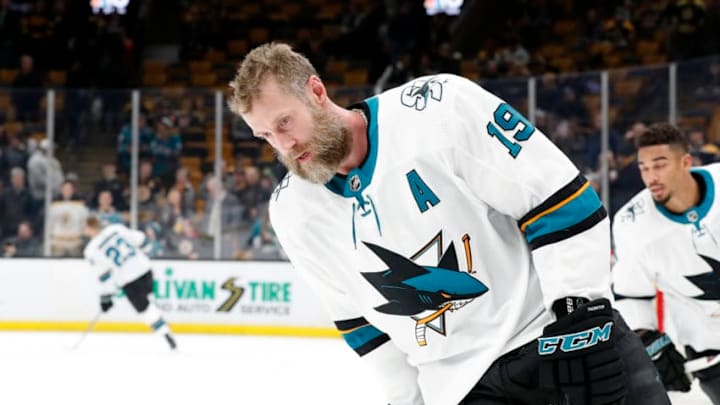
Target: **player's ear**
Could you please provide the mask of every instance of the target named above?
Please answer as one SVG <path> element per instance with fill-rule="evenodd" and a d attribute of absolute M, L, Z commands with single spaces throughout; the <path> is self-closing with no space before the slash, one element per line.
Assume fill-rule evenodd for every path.
<path fill-rule="evenodd" d="M 689 168 L 693 166 L 693 158 L 690 153 L 685 153 L 681 158 L 681 163 L 683 168 Z"/>
<path fill-rule="evenodd" d="M 312 75 L 308 80 L 307 85 L 310 92 L 311 99 L 320 105 L 323 105 L 327 99 L 327 92 L 325 87 L 320 78 L 316 75 Z"/>

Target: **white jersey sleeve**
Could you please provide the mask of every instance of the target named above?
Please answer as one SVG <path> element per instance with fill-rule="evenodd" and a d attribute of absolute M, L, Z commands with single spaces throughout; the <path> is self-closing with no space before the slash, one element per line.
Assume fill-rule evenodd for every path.
<path fill-rule="evenodd" d="M 515 219 L 529 244 L 544 295 L 545 304 L 548 309 L 554 300 L 568 296 L 578 296 L 591 298 L 610 297 L 610 239 L 607 213 L 592 186 L 565 155 L 538 129 L 507 103 L 466 79 L 454 78 L 460 86 L 454 105 L 454 113 L 448 121 L 456 137 L 449 141 L 455 143 L 456 173 L 470 184 L 472 192 L 494 209 Z"/>
<path fill-rule="evenodd" d="M 656 274 L 647 265 L 648 261 L 642 257 L 642 252 L 638 245 L 646 243 L 645 239 L 637 235 L 642 235 L 633 219 L 625 214 L 629 207 L 625 206 L 616 215 L 613 222 L 613 231 L 614 251 L 616 260 L 612 270 L 613 288 L 616 295 L 616 307 L 622 314 L 631 329 L 646 329 L 653 330 L 657 329 L 657 317 L 654 308 L 654 300 L 656 296 Z"/>

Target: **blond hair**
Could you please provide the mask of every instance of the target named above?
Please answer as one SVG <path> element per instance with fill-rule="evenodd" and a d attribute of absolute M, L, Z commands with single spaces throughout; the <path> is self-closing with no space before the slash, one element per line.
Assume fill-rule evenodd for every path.
<path fill-rule="evenodd" d="M 260 88 L 268 78 L 274 78 L 282 90 L 303 100 L 307 99 L 305 91 L 308 79 L 314 75 L 318 75 L 316 70 L 306 57 L 292 50 L 290 46 L 286 44 L 273 42 L 258 46 L 248 53 L 239 66 L 236 76 L 230 84 L 232 91 L 228 104 L 231 111 L 239 115 L 247 113 L 252 110 L 253 101 L 260 95 Z"/>

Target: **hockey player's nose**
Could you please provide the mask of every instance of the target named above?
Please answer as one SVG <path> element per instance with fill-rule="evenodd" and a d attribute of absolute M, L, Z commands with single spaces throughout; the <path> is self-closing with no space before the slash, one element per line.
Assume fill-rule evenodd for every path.
<path fill-rule="evenodd" d="M 294 137 L 288 134 L 277 134 L 275 138 L 275 146 L 281 154 L 287 155 L 293 148 L 297 143 Z"/>

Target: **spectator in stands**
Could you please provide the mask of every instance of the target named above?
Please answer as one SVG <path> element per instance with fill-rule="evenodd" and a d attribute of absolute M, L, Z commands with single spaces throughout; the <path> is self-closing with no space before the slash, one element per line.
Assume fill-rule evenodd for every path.
<path fill-rule="evenodd" d="M 189 174 L 188 169 L 181 167 L 176 170 L 175 181 L 171 188 L 176 189 L 180 194 L 181 204 L 183 211 L 187 213 L 195 211 L 195 192 L 192 184 L 189 179 Z"/>
<path fill-rule="evenodd" d="M 159 177 L 162 181 L 164 185 L 169 186 L 174 180 L 175 172 L 178 166 L 178 161 L 182 151 L 182 141 L 180 136 L 176 129 L 172 118 L 168 116 L 164 116 L 158 122 L 156 126 L 156 136 L 152 143 L 151 147 L 153 158 L 153 175 Z"/>
<path fill-rule="evenodd" d="M 670 34 L 668 38 L 668 54 L 672 60 L 682 60 L 702 56 L 705 52 L 706 41 L 704 37 L 706 17 L 706 9 L 703 0 L 677 0 L 668 2 L 668 3 L 661 17 L 670 24 Z"/>
<path fill-rule="evenodd" d="M 167 230 L 180 226 L 180 222 L 189 219 L 191 213 L 190 210 L 184 209 L 182 205 L 182 197 L 179 190 L 172 188 L 168 190 L 168 191 L 164 201 L 160 209 L 160 222 L 162 229 Z"/>
<path fill-rule="evenodd" d="M 67 177 L 61 184 L 59 193 L 54 196 L 53 201 L 77 201 L 84 202 L 85 200 L 84 196 L 77 192 L 76 183 L 67 176 Z"/>
<path fill-rule="evenodd" d="M 157 222 L 153 221 L 147 223 L 142 227 L 146 237 L 146 240 L 144 245 L 143 250 L 149 257 L 156 257 L 163 256 L 164 252 L 164 247 L 162 242 L 159 237 L 161 231 L 160 226 Z"/>
<path fill-rule="evenodd" d="M 201 228 L 202 232 L 210 236 L 214 236 L 219 226 L 223 234 L 227 234 L 231 233 L 237 235 L 243 231 L 247 231 L 247 223 L 243 219 L 245 207 L 244 208 L 235 195 L 227 192 L 221 184 L 218 184 L 217 178 L 213 176 L 209 178 L 206 184 L 208 193 L 208 199 L 205 204 L 203 218 Z"/>
<path fill-rule="evenodd" d="M 166 256 L 171 257 L 198 258 L 194 240 L 198 236 L 189 218 L 189 212 L 184 212 L 182 208 L 180 191 L 173 189 L 169 189 L 164 203 L 161 207 L 160 220 L 160 225 L 164 232 L 164 243 Z"/>
<path fill-rule="evenodd" d="M 688 131 L 688 140 L 690 144 L 689 154 L 694 157 L 698 157 L 700 166 L 717 161 L 720 154 L 720 148 L 716 144 L 707 141 L 704 130 L 699 128 L 694 128 Z"/>
<path fill-rule="evenodd" d="M 140 223 L 145 223 L 159 220 L 159 208 L 150 188 L 144 184 L 138 184 L 138 219 Z"/>
<path fill-rule="evenodd" d="M 104 190 L 99 192 L 97 199 L 97 208 L 92 214 L 98 217 L 103 226 L 116 223 L 124 223 L 123 216 L 119 211 L 114 204 L 113 193 L 109 190 Z"/>
<path fill-rule="evenodd" d="M 105 163 L 102 167 L 102 177 L 95 183 L 93 196 L 89 204 L 91 208 L 98 207 L 99 197 L 100 193 L 104 191 L 110 191 L 112 199 L 111 203 L 120 211 L 123 211 L 127 209 L 127 205 L 125 200 L 126 190 L 126 185 L 118 178 L 115 164 L 111 163 Z"/>
<path fill-rule="evenodd" d="M 33 228 L 29 221 L 21 221 L 18 226 L 17 233 L 14 237 L 9 238 L 5 240 L 4 251 L 4 257 L 37 257 L 42 255 L 42 248 L 40 240 L 34 236 Z"/>
<path fill-rule="evenodd" d="M 16 89 L 13 93 L 13 102 L 16 107 L 21 120 L 32 121 L 40 119 L 40 101 L 44 93 L 41 89 L 43 82 L 42 76 L 35 70 L 33 57 L 28 54 L 23 54 L 20 58 L 20 70 L 12 85 Z"/>
<path fill-rule="evenodd" d="M 709 63 L 707 70 L 703 75 L 703 77 L 700 82 L 701 84 L 696 90 L 697 95 L 714 101 L 720 98 L 720 60 L 715 60 Z"/>
<path fill-rule="evenodd" d="M 76 257 L 81 255 L 81 250 L 83 243 L 82 237 L 86 219 L 89 212 L 83 196 L 76 192 L 76 187 L 74 182 L 68 179 L 63 182 L 59 194 L 51 205 L 49 210 L 47 226 L 49 230 L 51 255 L 56 256 L 61 256 Z"/>
<path fill-rule="evenodd" d="M 27 144 L 21 139 L 19 135 L 8 135 L 8 144 L 5 146 L 3 154 L 5 167 L 10 168 L 16 167 L 23 168 L 27 167 L 28 157 L 28 151 Z"/>
<path fill-rule="evenodd" d="M 148 187 L 154 199 L 159 194 L 163 194 L 164 192 L 161 182 L 157 177 L 153 176 L 153 164 L 151 160 L 147 159 L 141 160 L 139 165 L 138 184 L 143 185 Z"/>
<path fill-rule="evenodd" d="M 240 202 L 246 209 L 245 220 L 252 220 L 247 215 L 251 207 L 258 207 L 268 201 L 270 197 L 266 190 L 263 189 L 260 182 L 261 176 L 260 169 L 256 166 L 248 166 L 243 169 L 246 184 L 243 190 L 237 194 Z"/>
<path fill-rule="evenodd" d="M 131 123 L 127 123 L 122 128 L 118 136 L 117 145 L 117 158 L 118 172 L 128 176 L 130 171 L 132 136 L 132 128 Z M 140 159 L 152 157 L 151 147 L 154 136 L 152 129 L 147 124 L 147 117 L 142 113 L 138 118 L 138 154 Z"/>
<path fill-rule="evenodd" d="M 41 140 L 30 157 L 27 164 L 29 189 L 34 200 L 37 206 L 41 206 L 45 198 L 46 188 L 46 184 L 50 182 L 50 187 L 51 197 L 59 192 L 64 178 L 63 170 L 59 161 L 49 153 L 50 145 L 50 141 L 46 138 Z"/>
<path fill-rule="evenodd" d="M 10 172 L 10 187 L 5 189 L 3 197 L 4 197 L 5 218 L 3 222 L 2 230 L 4 235 L 14 235 L 21 221 L 32 219 L 35 214 L 35 206 L 31 195 L 26 186 L 26 177 L 25 170 L 19 167 L 13 167 Z"/>
<path fill-rule="evenodd" d="M 268 210 L 264 209 L 263 214 L 256 215 L 256 219 L 252 225 L 248 242 L 250 249 L 247 259 L 263 259 L 270 260 L 287 259 L 273 230 L 269 218 Z"/>

